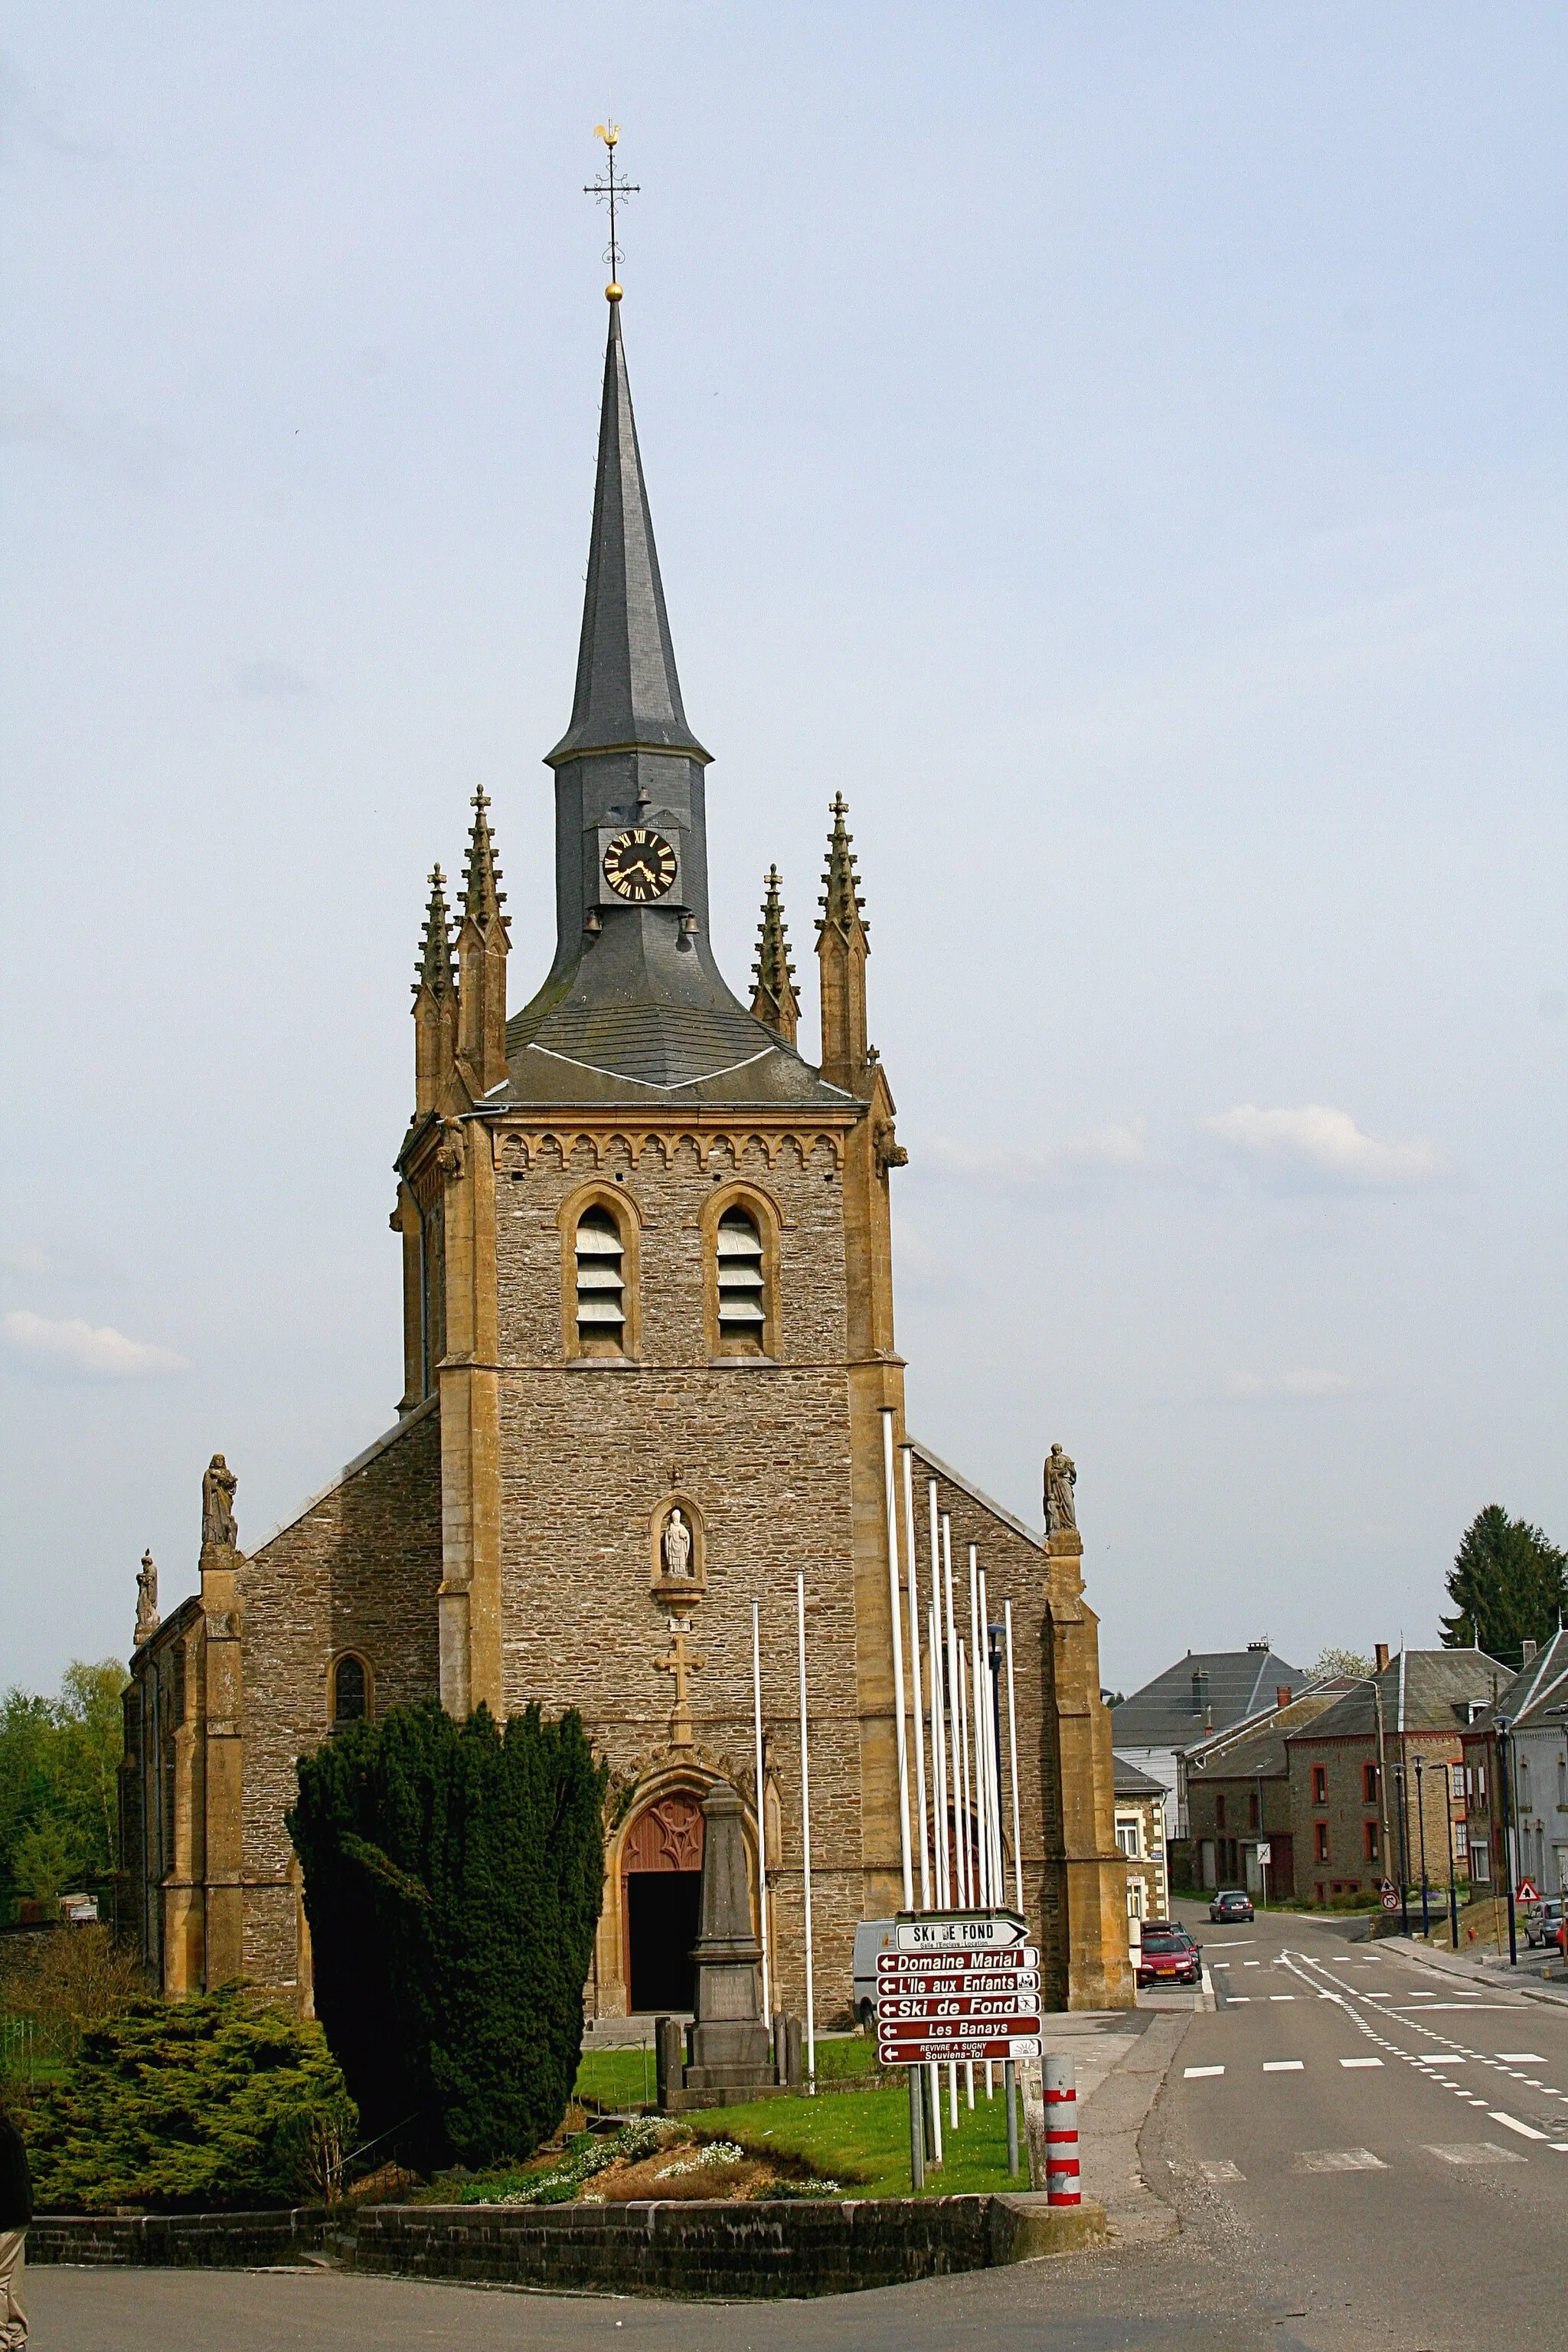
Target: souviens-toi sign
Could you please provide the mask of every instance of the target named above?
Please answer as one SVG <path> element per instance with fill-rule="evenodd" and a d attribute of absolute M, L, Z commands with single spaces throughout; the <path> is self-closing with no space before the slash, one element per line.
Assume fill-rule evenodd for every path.
<path fill-rule="evenodd" d="M 1026 1923 L 1015 1913 L 998 1911 L 902 1915 L 896 1921 L 893 1945 L 877 1957 L 877 2021 L 879 2060 L 884 2065 L 1039 2057 L 1041 2031 L 1039 1951 L 1026 1943 Z"/>

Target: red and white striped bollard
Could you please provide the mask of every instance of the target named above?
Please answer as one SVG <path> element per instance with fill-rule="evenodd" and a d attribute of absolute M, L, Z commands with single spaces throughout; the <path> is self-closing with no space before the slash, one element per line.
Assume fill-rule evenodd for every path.
<path fill-rule="evenodd" d="M 1047 2202 L 1052 2206 L 1077 2206 L 1080 2203 L 1079 2138 L 1073 2060 L 1068 2056 L 1047 2055 L 1043 2061 Z"/>

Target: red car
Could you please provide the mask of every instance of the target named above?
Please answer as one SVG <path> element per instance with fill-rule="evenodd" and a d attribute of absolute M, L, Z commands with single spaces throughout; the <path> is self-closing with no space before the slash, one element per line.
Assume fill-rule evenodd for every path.
<path fill-rule="evenodd" d="M 1170 1927 L 1155 1929 L 1144 1927 L 1135 1969 L 1136 1982 L 1140 1987 L 1164 1984 L 1192 1986 L 1201 1982 L 1202 1966 L 1200 1950 L 1182 1930 Z"/>

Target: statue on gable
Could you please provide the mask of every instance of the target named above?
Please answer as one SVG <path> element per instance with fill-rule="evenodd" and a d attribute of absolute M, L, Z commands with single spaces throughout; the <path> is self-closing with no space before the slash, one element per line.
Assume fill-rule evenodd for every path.
<path fill-rule="evenodd" d="M 157 1631 L 160 1622 L 157 1596 L 157 1568 L 149 1549 L 143 1553 L 137 1579 L 138 1595 L 134 1638 L 135 1645 L 139 1647 Z"/>
<path fill-rule="evenodd" d="M 1075 1502 L 1076 1467 L 1060 1444 L 1053 1443 L 1044 1466 L 1044 1506 L 1047 1536 L 1076 1529 L 1076 1507 Z"/>
<path fill-rule="evenodd" d="M 237 1530 L 233 1507 L 237 1480 L 228 1469 L 223 1454 L 215 1454 L 203 1478 L 202 1549 L 212 1548 L 235 1549 L 237 1543 Z"/>
<path fill-rule="evenodd" d="M 677 1505 L 671 1509 L 663 1532 L 662 1543 L 664 1574 L 672 1579 L 682 1579 L 691 1576 L 692 1532 Z"/>

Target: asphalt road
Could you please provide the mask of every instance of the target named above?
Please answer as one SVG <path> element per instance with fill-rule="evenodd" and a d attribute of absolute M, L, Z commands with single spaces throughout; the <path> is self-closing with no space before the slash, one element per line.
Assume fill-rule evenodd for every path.
<path fill-rule="evenodd" d="M 1568 2225 L 1568 2012 L 1489 1985 L 1474 1993 L 1424 1964 L 1350 1940 L 1340 1927 L 1267 1915 L 1251 1927 L 1214 1927 L 1190 1908 L 1203 1939 L 1216 2006 L 1194 2016 L 1141 2142 L 1147 2178 L 1180 2214 L 1181 2234 L 1161 2243 L 803 2305 L 696 2306 L 605 2297 L 554 2297 L 316 2273 L 200 2273 L 34 2269 L 28 2279 L 37 2352 L 354 2352 L 361 2347 L 419 2347 L 433 2352 L 571 2352 L 636 2342 L 643 2352 L 949 2352 L 954 2343 L 1010 2352 L 1490 2352 L 1492 2347 L 1568 2347 L 1560 2256 Z"/>

